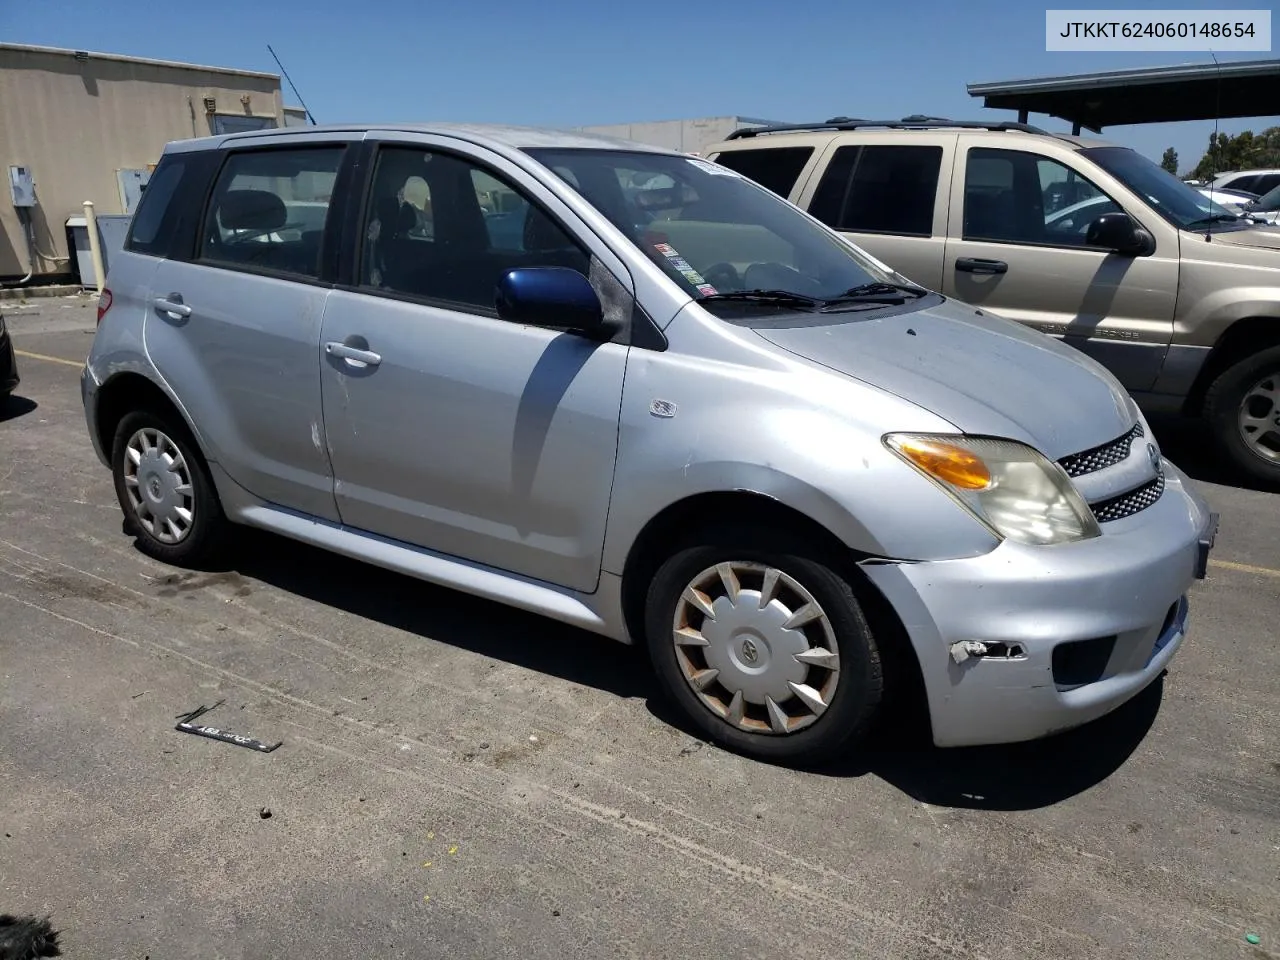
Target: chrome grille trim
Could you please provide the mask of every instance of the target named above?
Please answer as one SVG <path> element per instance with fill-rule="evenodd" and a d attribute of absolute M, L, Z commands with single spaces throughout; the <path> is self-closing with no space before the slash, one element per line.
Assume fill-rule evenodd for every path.
<path fill-rule="evenodd" d="M 1096 519 L 1101 524 L 1126 518 L 1144 510 L 1156 503 L 1163 494 L 1166 483 L 1164 475 L 1161 473 L 1149 482 L 1124 494 L 1089 505 Z"/>
<path fill-rule="evenodd" d="M 1114 440 L 1082 452 L 1066 456 L 1058 461 L 1069 477 L 1075 478 L 1102 470 L 1122 462 L 1129 456 L 1132 443 L 1145 434 L 1140 420 L 1129 432 Z"/>

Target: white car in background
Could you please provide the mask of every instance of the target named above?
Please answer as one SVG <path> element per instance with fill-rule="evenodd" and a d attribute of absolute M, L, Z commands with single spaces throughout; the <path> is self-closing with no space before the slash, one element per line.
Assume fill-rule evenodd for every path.
<path fill-rule="evenodd" d="M 1215 203 L 1225 208 L 1230 212 L 1237 215 L 1244 215 L 1247 205 L 1259 199 L 1258 195 L 1248 192 L 1223 189 L 1211 185 L 1198 188 L 1198 192 Z"/>

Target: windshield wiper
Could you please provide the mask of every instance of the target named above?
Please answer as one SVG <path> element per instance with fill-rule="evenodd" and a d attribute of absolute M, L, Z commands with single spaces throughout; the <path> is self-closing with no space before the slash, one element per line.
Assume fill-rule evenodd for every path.
<path fill-rule="evenodd" d="M 1192 230 L 1222 222 L 1235 223 L 1243 219 L 1242 217 L 1228 214 L 1214 214 L 1214 215 L 1197 219 L 1190 222 L 1182 228 Z"/>
<path fill-rule="evenodd" d="M 744 302 L 772 304 L 813 310 L 823 305 L 824 301 L 789 291 L 773 289 L 754 289 L 742 291 L 733 291 L 706 295 L 698 298 L 699 303 L 718 302 Z"/>
<path fill-rule="evenodd" d="M 839 296 L 827 299 L 824 304 L 824 309 L 851 303 L 876 304 L 900 304 L 909 299 L 917 299 L 928 294 L 927 290 L 913 285 L 881 282 L 877 281 L 859 285 L 849 289 Z"/>

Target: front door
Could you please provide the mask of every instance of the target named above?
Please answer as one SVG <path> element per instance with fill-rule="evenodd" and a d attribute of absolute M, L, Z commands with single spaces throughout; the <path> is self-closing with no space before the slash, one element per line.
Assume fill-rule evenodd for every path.
<path fill-rule="evenodd" d="M 326 306 L 322 331 L 324 412 L 341 520 L 349 526 L 506 571 L 589 593 L 597 584 L 614 467 L 627 348 L 561 331 L 513 325 L 496 318 L 493 290 L 507 269 L 522 266 L 568 266 L 589 275 L 591 256 L 554 218 L 503 174 L 477 160 L 423 146 L 389 145 L 376 153 L 354 289 L 334 291 Z"/>
<path fill-rule="evenodd" d="M 271 149 L 244 149 L 229 153 L 215 182 L 193 260 L 163 259 L 154 275 L 144 332 L 147 350 L 159 372 L 182 399 L 193 422 L 198 423 L 209 455 L 233 480 L 258 498 L 326 519 L 337 520 L 329 462 L 323 435 L 320 380 L 320 326 L 329 289 L 320 282 L 322 238 L 335 177 L 346 152 L 344 143 L 315 145 L 314 137 L 307 144 Z"/>
<path fill-rule="evenodd" d="M 1172 334 L 1178 279 L 1178 251 L 1162 239 L 1154 255 L 1130 257 L 1084 245 L 1088 226 L 1101 215 L 1125 209 L 1072 166 L 1033 151 L 978 146 L 991 140 L 961 136 L 952 192 L 953 197 L 942 292 L 1063 339 L 1106 365 L 1128 390 L 1150 390 L 1159 372 Z"/>

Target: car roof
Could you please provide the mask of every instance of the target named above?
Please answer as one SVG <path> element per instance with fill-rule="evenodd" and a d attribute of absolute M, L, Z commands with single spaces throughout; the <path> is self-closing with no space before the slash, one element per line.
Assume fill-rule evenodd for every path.
<path fill-rule="evenodd" d="M 1078 150 L 1099 147 L 1112 147 L 1118 145 L 1111 141 L 1048 131 L 1030 132 L 1017 130 L 977 129 L 949 125 L 941 122 L 936 125 L 924 126 L 865 126 L 850 130 L 824 129 L 818 124 L 812 129 L 799 129 L 775 132 L 762 132 L 748 138 L 736 138 L 705 148 L 704 154 L 717 150 L 764 149 L 801 143 L 812 146 L 815 137 L 825 141 L 838 137 L 855 141 L 859 138 L 881 137 L 890 134 L 896 137 L 924 134 L 952 133 L 991 139 L 1014 145 L 1021 138 L 1058 141 Z"/>
<path fill-rule="evenodd" d="M 177 141 L 169 145 L 170 152 L 214 149 L 245 140 L 303 135 L 390 133 L 430 134 L 460 139 L 484 146 L 496 145 L 519 149 L 538 148 L 597 149 L 639 151 L 683 156 L 679 152 L 624 139 L 570 130 L 512 125 L 444 123 L 385 123 L 381 124 L 339 124 L 285 127 L 268 130 L 248 131 Z"/>

